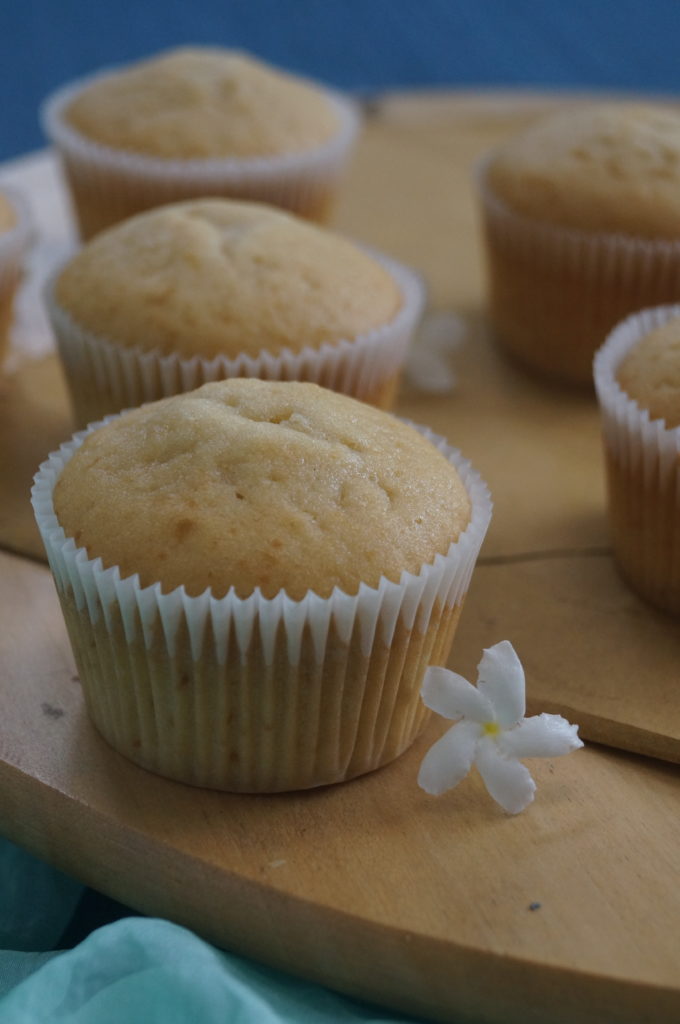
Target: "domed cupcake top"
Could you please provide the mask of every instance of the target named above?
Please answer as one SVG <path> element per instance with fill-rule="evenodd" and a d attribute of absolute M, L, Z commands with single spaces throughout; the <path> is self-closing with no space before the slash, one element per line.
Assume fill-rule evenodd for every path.
<path fill-rule="evenodd" d="M 166 592 L 183 584 L 191 596 L 209 589 L 219 598 L 233 588 L 239 597 L 248 597 L 258 586 L 266 598 L 282 591 L 299 600 L 311 589 L 324 598 L 336 587 L 354 595 L 362 582 L 375 588 L 383 575 L 398 582 L 404 569 L 413 573 L 448 549 L 468 524 L 472 508 L 464 485 L 450 461 L 416 430 L 382 411 L 312 384 L 231 379 L 139 408 L 92 432 L 64 469 L 54 491 L 54 510 L 66 534 L 106 566 L 119 565 L 123 577 L 138 573 L 143 587 L 159 581 Z"/>
<path fill-rule="evenodd" d="M 636 401 L 640 408 L 648 411 L 651 419 L 663 419 L 668 429 L 680 426 L 680 317 L 675 317 L 642 337 L 631 349 L 623 360 L 616 373 L 618 383 L 628 396 Z"/>
<path fill-rule="evenodd" d="M 296 351 L 362 335 L 391 321 L 402 305 L 401 291 L 391 274 L 368 254 L 342 237 L 281 211 L 259 204 L 216 199 L 191 201 L 158 208 L 125 221 L 94 238 L 62 269 L 55 286 L 56 301 L 81 328 L 122 345 L 208 358 L 221 354 Z"/>
<path fill-rule="evenodd" d="M 273 68 L 241 52 L 207 47 L 189 47 L 170 51 L 98 78 L 74 98 L 65 111 L 66 122 L 89 139 L 117 149 L 155 157 L 178 159 L 273 156 L 324 145 L 339 129 L 338 117 L 327 94 L 310 82 Z"/>
<path fill-rule="evenodd" d="M 492 191 L 515 212 L 550 224 L 587 231 L 628 234 L 645 238 L 677 238 L 680 234 L 680 113 L 670 108 L 640 103 L 601 103 L 559 111 L 533 123 L 498 149 L 488 165 L 486 179 Z"/>

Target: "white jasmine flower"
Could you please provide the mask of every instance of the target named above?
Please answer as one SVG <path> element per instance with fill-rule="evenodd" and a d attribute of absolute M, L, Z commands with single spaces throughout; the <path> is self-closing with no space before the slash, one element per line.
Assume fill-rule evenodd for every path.
<path fill-rule="evenodd" d="M 525 718 L 525 680 L 523 667 L 511 643 L 503 641 L 485 650 L 478 666 L 478 678 L 476 687 L 461 676 L 445 668 L 430 666 L 425 673 L 421 694 L 424 703 L 438 714 L 458 721 L 429 750 L 420 767 L 418 783 L 429 794 L 438 795 L 456 786 L 468 773 L 473 763 L 477 765 L 489 793 L 508 813 L 517 814 L 533 800 L 536 786 L 528 770 L 518 759 L 526 757 L 554 757 L 568 753 L 584 745 L 578 736 L 578 726 L 572 725 L 559 715 L 546 714 Z"/>

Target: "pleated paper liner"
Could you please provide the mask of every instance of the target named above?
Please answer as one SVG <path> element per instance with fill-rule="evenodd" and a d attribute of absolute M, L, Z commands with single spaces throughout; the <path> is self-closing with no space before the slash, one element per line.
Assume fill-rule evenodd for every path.
<path fill-rule="evenodd" d="M 121 345 L 85 330 L 55 301 L 52 284 L 46 290 L 47 311 L 56 337 L 78 426 L 82 427 L 109 414 L 196 388 L 207 382 L 232 377 L 255 377 L 260 379 L 309 381 L 384 408 L 391 406 L 413 334 L 421 315 L 424 302 L 424 288 L 421 280 L 413 271 L 382 255 L 372 252 L 398 283 L 403 303 L 392 321 L 355 338 L 326 343 L 317 348 L 308 346 L 296 352 L 286 348 L 276 355 L 263 350 L 256 357 L 245 354 L 221 355 L 208 359 L 197 356 L 184 358 L 179 355 Z"/>
<path fill-rule="evenodd" d="M 513 358 L 540 376 L 573 385 L 592 386 L 592 358 L 612 328 L 632 312 L 673 301 L 680 295 L 680 240 L 650 239 L 569 229 L 533 220 L 510 209 L 489 187 L 486 173 L 493 154 L 480 163 L 476 178 L 482 210 L 488 275 L 489 313 L 498 344 Z"/>
<path fill-rule="evenodd" d="M 648 333 L 680 315 L 680 304 L 645 310 L 628 318 L 615 328 L 597 354 L 594 364 L 595 385 L 601 409 L 608 489 L 608 506 L 615 558 L 626 580 L 643 597 L 656 606 L 680 615 L 680 428 L 667 428 L 663 419 L 651 419 L 649 413 L 623 391 L 616 378 L 618 368 L 630 350 Z"/>
<path fill-rule="evenodd" d="M 82 239 L 86 240 L 105 228 L 149 208 L 193 197 L 225 197 L 259 201 L 285 208 L 310 220 L 327 221 L 361 126 L 360 111 L 352 101 L 330 90 L 324 92 L 338 119 L 338 131 L 329 141 L 307 150 L 268 157 L 189 159 L 165 159 L 119 150 L 88 139 L 69 124 L 64 115 L 70 103 L 82 90 L 111 72 L 103 72 L 63 87 L 46 99 L 41 111 L 43 129 L 61 156 Z"/>
<path fill-rule="evenodd" d="M 282 592 L 267 600 L 257 590 L 245 600 L 231 592 L 217 600 L 209 590 L 198 597 L 187 596 L 182 587 L 164 595 L 159 584 L 141 588 L 137 575 L 121 579 L 118 567 L 105 568 L 64 535 L 53 510 L 52 491 L 61 471 L 90 431 L 79 433 L 41 466 L 32 493 L 33 506 L 58 591 L 90 715 L 99 731 L 117 751 L 148 769 L 191 784 L 239 792 L 276 792 L 340 782 L 384 765 L 406 750 L 421 730 L 428 714 L 418 693 L 426 665 L 446 661 L 474 565 L 490 519 L 491 503 L 487 487 L 468 462 L 442 439 L 422 430 L 456 467 L 471 499 L 470 523 L 445 554 L 439 554 L 416 574 L 404 572 L 397 583 L 383 577 L 376 588 L 362 584 L 354 596 L 336 589 L 325 599 L 312 592 L 295 602 Z"/>

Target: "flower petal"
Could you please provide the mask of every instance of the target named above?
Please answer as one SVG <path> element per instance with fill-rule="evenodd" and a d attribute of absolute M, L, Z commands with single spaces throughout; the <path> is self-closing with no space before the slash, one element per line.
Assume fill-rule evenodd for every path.
<path fill-rule="evenodd" d="M 578 736 L 578 726 L 570 724 L 563 716 L 544 713 L 524 720 L 516 727 L 505 731 L 498 738 L 498 746 L 502 753 L 508 756 L 520 759 L 526 757 L 552 757 L 566 754 L 583 746 L 583 743 Z"/>
<path fill-rule="evenodd" d="M 468 773 L 474 757 L 481 731 L 480 726 L 473 722 L 461 721 L 448 730 L 430 749 L 421 763 L 418 778 L 418 785 L 431 795 L 439 795 L 457 785 Z"/>
<path fill-rule="evenodd" d="M 478 666 L 478 676 L 477 687 L 480 692 L 493 706 L 496 720 L 505 727 L 519 723 L 525 715 L 525 680 L 523 667 L 510 641 L 502 641 L 485 651 Z"/>
<path fill-rule="evenodd" d="M 520 812 L 533 800 L 536 786 L 527 768 L 518 761 L 507 758 L 501 754 L 495 741 L 486 737 L 478 745 L 475 761 L 490 794 L 508 813 L 515 814 Z"/>
<path fill-rule="evenodd" d="M 482 723 L 490 720 L 494 717 L 493 710 L 488 700 L 471 684 L 463 677 L 445 668 L 431 665 L 425 672 L 421 692 L 422 699 L 427 706 L 442 716 L 452 719 L 467 718 L 474 722 Z"/>

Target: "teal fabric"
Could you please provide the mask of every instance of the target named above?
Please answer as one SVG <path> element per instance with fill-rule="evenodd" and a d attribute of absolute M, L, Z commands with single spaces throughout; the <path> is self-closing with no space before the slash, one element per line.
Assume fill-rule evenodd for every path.
<path fill-rule="evenodd" d="M 60 953 L 56 952 L 19 952 L 11 950 L 0 950 L 0 1006 L 2 1001 L 2 996 L 21 981 L 35 972 L 45 963 Z"/>
<path fill-rule="evenodd" d="M 231 1024 L 396 1024 L 407 1019 L 346 999 L 318 986 L 300 981 L 216 949 L 186 929 L 160 919 L 126 916 L 96 929 L 72 949 L 57 951 L 53 948 L 65 930 L 84 891 L 80 885 L 5 841 L 0 839 L 0 934 L 7 949 L 0 951 L 0 1024 Z"/>

